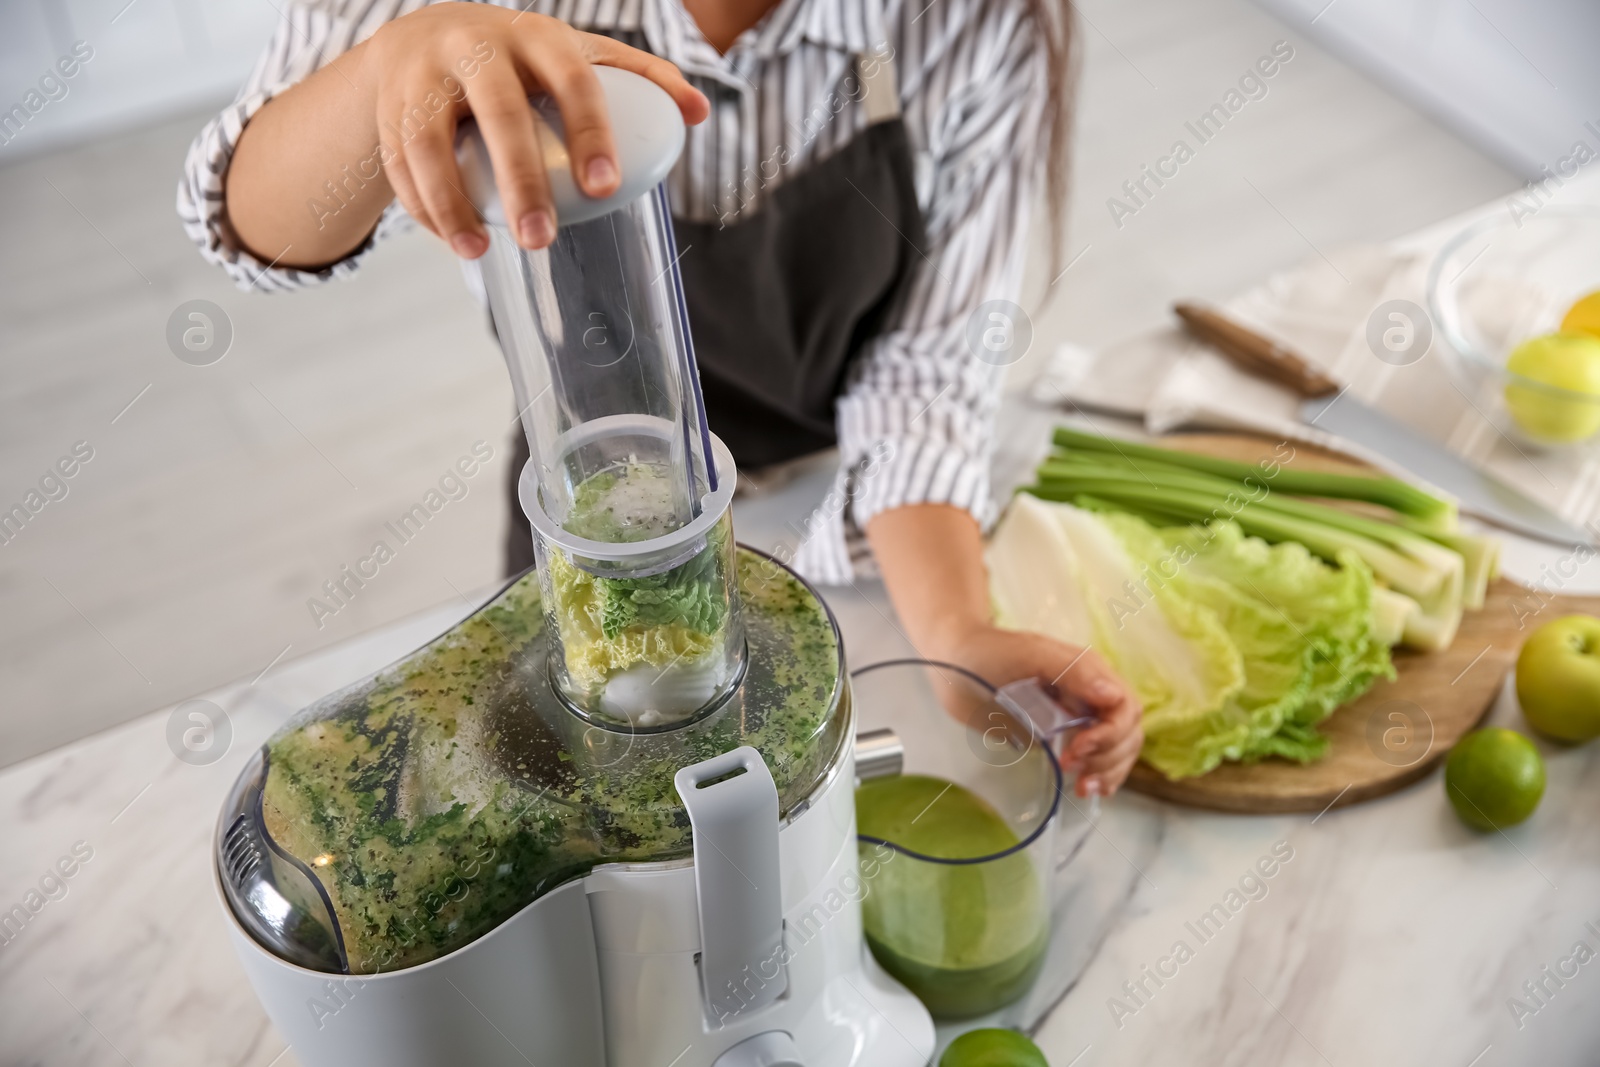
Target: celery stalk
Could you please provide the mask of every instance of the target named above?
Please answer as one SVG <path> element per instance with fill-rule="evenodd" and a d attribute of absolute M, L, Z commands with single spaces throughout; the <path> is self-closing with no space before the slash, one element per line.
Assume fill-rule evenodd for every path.
<path fill-rule="evenodd" d="M 1411 598 L 1382 586 L 1375 586 L 1373 590 L 1372 609 L 1372 630 L 1373 638 L 1391 647 L 1402 642 L 1408 625 L 1412 617 L 1421 613 L 1420 606 Z"/>
<path fill-rule="evenodd" d="M 1455 638 L 1462 616 L 1458 605 L 1455 610 L 1432 613 L 1420 611 L 1409 616 L 1406 621 L 1401 643 L 1407 647 L 1425 651 L 1441 651 L 1447 649 Z"/>
<path fill-rule="evenodd" d="M 1455 503 L 1435 496 L 1400 479 L 1383 476 L 1352 475 L 1295 469 L 1278 466 L 1269 479 L 1280 491 L 1297 495 L 1359 500 L 1388 507 L 1427 525 L 1431 529 L 1447 531 L 1455 528 L 1457 511 Z M 1061 427 L 1054 432 L 1054 444 L 1063 449 L 1120 456 L 1132 461 L 1153 461 L 1242 482 L 1253 475 L 1260 479 L 1264 473 L 1260 466 L 1226 459 L 1085 433 Z"/>
<path fill-rule="evenodd" d="M 1497 576 L 1501 544 L 1496 537 L 1471 534 L 1463 531 L 1443 532 L 1421 529 L 1406 517 L 1400 517 L 1401 524 L 1450 549 L 1461 556 L 1464 562 L 1463 607 L 1474 610 L 1481 609 L 1485 604 L 1488 585 Z"/>

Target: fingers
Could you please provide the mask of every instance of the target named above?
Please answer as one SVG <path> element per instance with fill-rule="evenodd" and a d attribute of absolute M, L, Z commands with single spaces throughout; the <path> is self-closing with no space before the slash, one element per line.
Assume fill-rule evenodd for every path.
<path fill-rule="evenodd" d="M 424 215 L 416 217 L 447 242 L 461 258 L 475 259 L 488 249 L 488 239 L 477 212 L 464 192 L 453 149 L 455 117 L 448 109 L 432 113 L 424 104 L 415 104 L 405 109 L 403 119 L 411 123 L 407 130 L 413 134 L 403 147 L 404 163 Z M 425 91 L 409 94 L 410 99 L 421 100 Z"/>
<path fill-rule="evenodd" d="M 554 240 L 557 221 L 543 159 L 536 139 L 533 113 L 519 78 L 505 65 L 490 74 L 487 70 L 468 88 L 468 101 L 488 149 L 505 216 L 519 244 L 528 249 L 544 248 Z"/>
<path fill-rule="evenodd" d="M 577 33 L 570 31 L 529 35 L 520 41 L 524 61 L 542 86 L 556 102 L 562 117 L 574 181 L 587 196 L 598 198 L 610 195 L 621 182 L 605 99 L 591 64 L 577 45 Z"/>
<path fill-rule="evenodd" d="M 414 179 L 418 195 L 433 231 L 448 242 L 456 254 L 466 259 L 476 259 L 488 249 L 488 239 L 475 210 L 461 188 L 461 179 L 452 153 L 447 150 L 449 141 L 436 136 L 423 136 L 415 139 L 405 149 L 406 163 Z"/>
<path fill-rule="evenodd" d="M 1128 734 L 1137 729 L 1142 719 L 1142 707 L 1137 700 L 1128 695 L 1110 708 L 1095 708 L 1095 714 L 1099 721 L 1079 731 L 1073 738 L 1069 746 L 1072 755 L 1079 759 L 1087 758 L 1092 752 L 1107 748 Z"/>
<path fill-rule="evenodd" d="M 1092 788 L 1107 796 L 1119 786 L 1136 760 L 1142 745 L 1142 706 L 1130 688 L 1098 652 L 1059 643 L 1042 635 L 1009 632 L 1005 639 L 1010 650 L 1018 653 L 1021 667 L 1047 684 L 1062 705 L 1090 714 L 1097 721 L 1077 731 L 1058 757 L 1065 770 L 1079 772 L 1078 794 L 1085 797 Z"/>
<path fill-rule="evenodd" d="M 437 233 L 428 217 L 416 188 L 415 181 L 406 164 L 403 151 L 399 144 L 384 141 L 380 154 L 389 183 L 401 205 L 410 216 L 431 231 Z"/>
<path fill-rule="evenodd" d="M 1114 794 L 1124 781 L 1138 758 L 1143 742 L 1142 730 L 1135 729 L 1119 738 L 1105 750 L 1098 750 L 1084 758 L 1077 785 L 1078 795 L 1085 796 L 1095 792 L 1104 797 Z"/>
<path fill-rule="evenodd" d="M 1113 708 L 1128 697 L 1127 686 L 1100 654 L 1091 649 L 1085 649 L 1077 653 L 1052 683 L 1058 691 L 1084 702 L 1097 714 Z"/>
<path fill-rule="evenodd" d="M 1094 793 L 1110 796 L 1127 776 L 1142 747 L 1142 706 L 1126 684 L 1100 655 L 1092 650 L 1084 650 L 1054 682 L 1056 689 L 1064 695 L 1081 701 L 1099 721 L 1077 732 L 1061 755 L 1065 764 L 1079 768 L 1077 791 L 1081 797 Z"/>
<path fill-rule="evenodd" d="M 1139 721 L 1141 713 L 1137 704 L 1131 702 L 1117 709 L 1115 717 L 1078 732 L 1060 755 L 1065 769 L 1075 770 L 1082 776 L 1103 776 L 1123 764 L 1127 765 L 1117 777 L 1119 782 L 1138 755 L 1144 741 Z"/>
<path fill-rule="evenodd" d="M 489 246 L 483 222 L 466 196 L 454 155 L 454 133 L 462 99 L 458 92 L 445 92 L 452 103 L 431 109 L 419 101 L 442 104 L 439 83 L 458 84 L 452 64 L 441 62 L 446 38 L 505 44 L 517 65 L 463 67 L 466 101 L 482 132 L 508 222 L 520 245 L 533 250 L 552 243 L 558 222 L 527 96 L 530 91 L 547 90 L 561 111 L 575 184 L 589 197 L 614 194 L 621 180 L 606 103 L 592 64 L 607 64 L 645 76 L 670 93 L 688 123 L 704 121 L 710 104 L 671 63 L 599 35 L 581 33 L 548 16 L 448 4 L 427 8 L 392 22 L 373 39 L 377 68 L 391 74 L 391 83 L 380 88 L 376 115 L 388 149 L 382 162 L 398 201 L 415 218 L 465 258 L 478 258 Z"/>
<path fill-rule="evenodd" d="M 1110 796 L 1126 777 L 1142 748 L 1143 736 L 1141 724 L 1142 710 L 1136 701 L 1128 700 L 1114 708 L 1099 722 L 1074 736 L 1062 756 L 1064 765 L 1077 767 L 1079 772 L 1078 795 L 1087 795 L 1086 789 L 1094 788 L 1103 796 Z"/>
<path fill-rule="evenodd" d="M 705 95 L 691 85 L 684 77 L 678 67 L 669 61 L 623 44 L 610 38 L 594 34 L 581 34 L 590 61 L 627 70 L 650 79 L 667 92 L 678 105 L 686 123 L 695 125 L 705 120 L 709 115 L 710 105 Z"/>

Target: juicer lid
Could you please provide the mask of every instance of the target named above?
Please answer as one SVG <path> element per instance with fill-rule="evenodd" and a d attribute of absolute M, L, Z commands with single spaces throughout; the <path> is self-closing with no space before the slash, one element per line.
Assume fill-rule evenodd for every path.
<path fill-rule="evenodd" d="M 722 704 L 679 728 L 634 731 L 589 723 L 563 702 L 550 685 L 549 641 L 538 572 L 527 572 L 472 615 L 423 647 L 373 675 L 312 704 L 270 737 L 231 793 L 214 840 L 214 865 L 232 914 L 259 945 L 287 963 L 328 973 L 375 974 L 426 964 L 476 941 L 540 897 L 604 864 L 678 861 L 694 855 L 690 817 L 674 783 L 677 770 L 748 745 L 761 754 L 777 790 L 780 819 L 794 815 L 844 765 L 853 721 L 838 629 L 827 607 L 810 587 L 771 557 L 740 548 L 736 566 L 747 647 L 744 680 Z"/>
<path fill-rule="evenodd" d="M 599 218 L 643 195 L 665 179 L 681 153 L 685 140 L 685 125 L 677 105 L 665 91 L 644 76 L 614 67 L 598 65 L 592 67 L 601 85 L 611 122 L 620 176 L 619 189 L 607 198 L 592 198 L 581 192 L 573 178 L 562 118 L 554 99 L 543 93 L 528 98 L 535 113 L 534 124 L 559 225 Z M 456 152 L 467 196 L 487 222 L 498 227 L 507 225 L 494 177 L 491 160 L 477 123 L 470 117 L 460 123 L 456 137 Z"/>

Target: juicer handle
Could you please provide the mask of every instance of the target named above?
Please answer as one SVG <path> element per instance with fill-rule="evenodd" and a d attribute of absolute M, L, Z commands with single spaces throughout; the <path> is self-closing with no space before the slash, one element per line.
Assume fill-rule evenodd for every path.
<path fill-rule="evenodd" d="M 1079 730 L 1098 722 L 1085 704 L 1065 694 L 1058 697 L 1050 696 L 1036 678 L 1023 678 L 995 690 L 995 700 L 1002 707 L 1033 726 L 1034 733 L 1057 760 Z M 1090 793 L 1086 820 L 1091 826 L 1099 817 L 1099 793 Z M 1066 865 L 1083 845 L 1081 837 L 1063 858 L 1058 860 L 1058 865 Z M 1069 799 L 1075 809 L 1077 802 Z"/>
<path fill-rule="evenodd" d="M 1035 678 L 1027 678 L 999 687 L 995 700 L 1020 720 L 1027 723 L 1057 759 L 1078 731 L 1097 721 L 1086 706 L 1069 697 L 1053 698 Z M 1054 862 L 1057 871 L 1067 866 L 1078 855 L 1100 815 L 1100 796 L 1091 792 L 1086 805 L 1081 805 L 1071 795 L 1070 785 L 1062 794 L 1067 806 L 1063 810 L 1062 822 L 1077 822 L 1079 833 L 1057 833 Z M 1075 821 L 1066 817 L 1076 815 Z"/>
<path fill-rule="evenodd" d="M 1079 730 L 1093 724 L 1096 720 L 1086 707 L 1070 697 L 1053 698 L 1036 679 L 1031 677 L 1009 683 L 997 690 L 995 700 L 1022 722 L 1030 724 L 1038 737 L 1058 754 Z"/>
<path fill-rule="evenodd" d="M 786 987 L 779 854 L 779 804 L 775 783 L 759 752 L 748 745 L 678 770 L 673 781 L 687 811 L 692 828 L 701 953 L 699 963 L 707 1017 L 714 1024 L 767 1005 L 781 995 Z"/>

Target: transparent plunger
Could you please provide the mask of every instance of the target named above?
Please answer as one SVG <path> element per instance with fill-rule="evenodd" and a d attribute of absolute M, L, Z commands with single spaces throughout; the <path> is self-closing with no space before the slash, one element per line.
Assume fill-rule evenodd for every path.
<path fill-rule="evenodd" d="M 522 474 L 519 497 L 531 523 L 551 636 L 551 675 L 557 689 L 576 712 L 601 724 L 642 730 L 671 728 L 714 709 L 742 676 L 745 646 L 735 579 L 730 507 L 735 476 L 732 458 L 707 428 L 663 180 L 683 146 L 682 116 L 666 93 L 641 76 L 598 66 L 618 145 L 622 187 L 609 199 L 588 199 L 573 185 L 558 112 L 546 98 L 532 100 L 558 218 L 557 240 L 538 252 L 519 248 L 504 222 L 483 142 L 472 122 L 463 123 L 457 148 L 469 194 L 489 225 L 490 249 L 480 262 L 497 334 L 507 360 L 531 457 Z"/>

